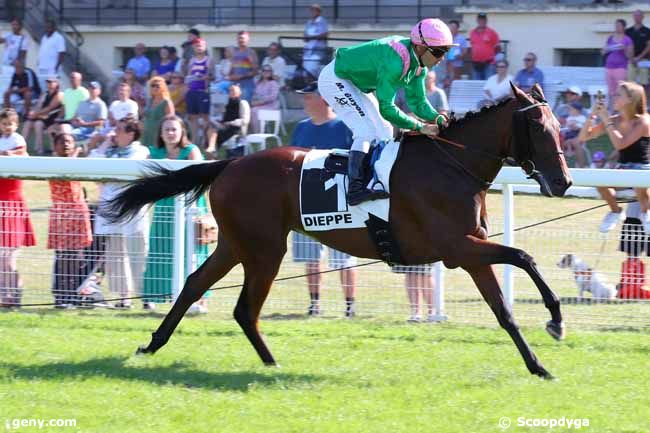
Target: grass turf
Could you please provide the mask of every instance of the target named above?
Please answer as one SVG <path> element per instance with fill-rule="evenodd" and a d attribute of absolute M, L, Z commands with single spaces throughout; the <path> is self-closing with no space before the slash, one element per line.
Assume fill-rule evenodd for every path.
<path fill-rule="evenodd" d="M 589 432 L 644 433 L 650 430 L 647 359 L 650 354 L 647 333 L 571 331 L 566 342 L 556 343 L 540 329 L 523 329 L 537 355 L 558 380 L 547 382 L 529 374 L 509 337 L 503 330 L 453 325 L 407 325 L 400 322 L 365 320 L 266 320 L 263 327 L 281 368 L 264 368 L 234 321 L 206 317 L 185 319 L 168 345 L 152 357 L 132 356 L 137 345 L 148 342 L 149 332 L 159 324 L 158 314 L 98 312 L 13 312 L 0 314 L 2 356 L 0 362 L 0 422 L 21 418 L 76 419 L 76 427 L 35 429 L 23 428 L 17 431 L 62 432 L 392 432 L 499 432 L 499 418 L 508 416 L 514 424 L 507 431 L 550 431 L 546 428 L 517 427 L 517 417 L 589 419 Z"/>

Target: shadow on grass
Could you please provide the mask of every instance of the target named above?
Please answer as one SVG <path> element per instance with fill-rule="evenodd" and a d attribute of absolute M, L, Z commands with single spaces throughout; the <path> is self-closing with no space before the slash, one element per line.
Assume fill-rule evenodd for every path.
<path fill-rule="evenodd" d="M 190 368 L 184 363 L 178 362 L 168 366 L 145 366 L 129 365 L 124 362 L 130 358 L 124 357 L 105 357 L 76 362 L 63 362 L 40 365 L 21 365 L 4 362 L 0 362 L 0 368 L 7 370 L 7 376 L 17 379 L 32 380 L 36 379 L 60 381 L 70 379 L 86 380 L 93 377 L 122 380 L 144 382 L 159 385 L 179 385 L 189 388 L 199 388 L 216 390 L 247 391 L 252 385 L 257 386 L 268 387 L 278 384 L 283 386 L 321 381 L 324 377 L 306 374 L 285 373 L 270 366 L 267 374 L 252 372 L 211 372 L 198 370 Z"/>
<path fill-rule="evenodd" d="M 279 321 L 284 320 L 306 320 L 310 317 L 305 314 L 293 313 L 272 313 L 267 315 L 263 315 L 259 318 L 262 320 L 275 320 Z"/>

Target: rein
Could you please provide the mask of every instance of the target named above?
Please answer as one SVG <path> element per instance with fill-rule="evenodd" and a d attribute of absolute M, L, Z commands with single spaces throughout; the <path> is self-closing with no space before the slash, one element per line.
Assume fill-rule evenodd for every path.
<path fill-rule="evenodd" d="M 470 148 L 461 143 L 438 136 L 434 138 L 434 142 L 441 141 L 451 145 L 464 151 L 471 152 L 486 156 L 492 159 L 507 163 L 510 165 L 519 165 L 527 176 L 529 178 L 537 178 L 542 174 L 536 168 L 532 160 L 532 156 L 534 148 L 532 148 L 529 133 L 528 123 L 524 120 L 524 122 L 517 122 L 513 121 L 513 126 L 520 124 L 519 128 L 524 127 L 525 131 L 521 130 L 526 136 L 525 140 L 526 150 L 514 158 L 498 156 L 492 153 Z M 467 173 L 486 188 L 490 187 L 492 183 L 481 179 L 470 171 L 459 161 L 439 146 L 441 150 Z M 525 117 L 525 112 L 533 108 L 545 106 L 549 106 L 548 101 L 543 100 L 514 111 L 513 116 L 515 121 L 519 117 Z"/>
<path fill-rule="evenodd" d="M 504 158 L 491 153 L 482 151 L 475 149 L 469 148 L 465 145 L 439 136 L 436 136 L 434 140 L 438 140 L 446 143 L 456 147 L 462 150 L 487 156 L 493 159 L 497 159 L 503 161 Z"/>

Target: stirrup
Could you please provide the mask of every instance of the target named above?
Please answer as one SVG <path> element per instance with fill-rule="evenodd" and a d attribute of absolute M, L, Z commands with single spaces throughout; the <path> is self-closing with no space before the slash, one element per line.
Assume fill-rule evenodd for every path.
<path fill-rule="evenodd" d="M 365 188 L 364 189 L 346 194 L 346 197 L 349 205 L 354 206 L 363 203 L 363 202 L 389 198 L 389 194 L 383 190 L 372 190 Z"/>

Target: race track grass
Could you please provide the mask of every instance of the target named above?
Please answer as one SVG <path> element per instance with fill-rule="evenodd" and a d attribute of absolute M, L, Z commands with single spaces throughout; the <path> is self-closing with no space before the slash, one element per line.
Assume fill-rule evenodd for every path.
<path fill-rule="evenodd" d="M 523 331 L 542 362 L 559 380 L 546 382 L 529 374 L 508 335 L 502 330 L 449 324 L 436 325 L 367 320 L 298 319 L 284 316 L 264 320 L 263 329 L 281 368 L 264 368 L 234 321 L 206 317 L 185 319 L 168 345 L 152 358 L 132 355 L 137 345 L 148 342 L 149 334 L 159 324 L 160 314 L 97 312 L 12 312 L 0 314 L 0 422 L 10 431 L 121 433 L 136 432 L 407 432 L 468 433 L 569 431 L 565 428 L 517 427 L 518 417 L 588 419 L 588 428 L 581 420 L 581 430 L 596 433 L 645 433 L 650 431 L 650 371 L 647 367 L 650 348 L 648 332 L 572 331 L 565 342 L 557 343 L 538 328 Z M 76 419 L 76 427 L 13 429 L 12 419 Z M 497 425 L 502 417 L 509 417 L 513 425 L 505 431 Z"/>

